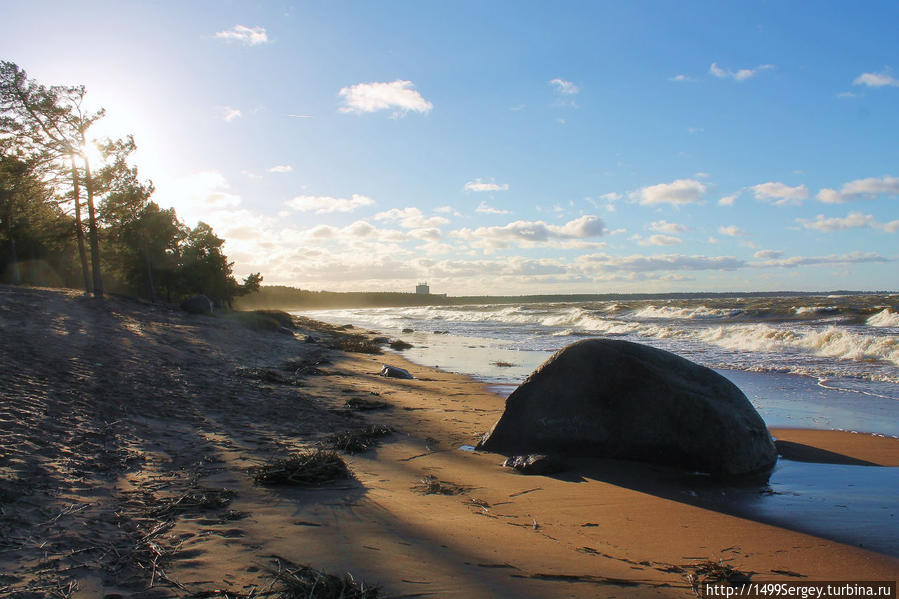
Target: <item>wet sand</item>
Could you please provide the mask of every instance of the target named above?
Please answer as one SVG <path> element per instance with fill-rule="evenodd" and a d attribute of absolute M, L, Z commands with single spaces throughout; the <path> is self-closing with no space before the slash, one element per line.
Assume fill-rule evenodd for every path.
<path fill-rule="evenodd" d="M 302 328 L 293 335 L 254 332 L 227 318 L 190 317 L 176 311 L 117 298 L 96 302 L 67 292 L 0 287 L 0 357 L 5 367 L 0 372 L 0 575 L 0 594 L 33 590 L 37 596 L 66 589 L 69 596 L 96 597 L 111 593 L 165 597 L 218 591 L 247 595 L 270 586 L 269 569 L 284 559 L 378 583 L 388 595 L 480 597 L 695 597 L 692 586 L 705 562 L 721 562 L 757 580 L 896 580 L 898 557 L 804 531 L 798 520 L 773 523 L 770 514 L 748 512 L 737 499 L 710 500 L 710 488 L 658 467 L 611 461 L 574 462 L 572 470 L 552 478 L 523 476 L 501 469 L 502 456 L 464 451 L 500 416 L 504 400 L 471 378 L 415 365 L 398 356 L 346 353 L 326 348 L 329 332 Z M 319 488 L 271 488 L 254 485 L 250 470 L 270 458 L 317 444 L 328 434 L 372 423 L 387 424 L 396 430 L 378 448 L 346 458 L 353 478 Z M 774 430 L 788 464 L 891 471 L 898 466 L 899 440 L 837 431 Z M 384 363 L 407 368 L 416 380 L 386 379 L 375 375 Z M 457 493 L 424 495 L 415 488 L 429 475 Z M 349 398 L 384 400 L 388 408 L 360 412 L 345 406 Z M 176 501 L 199 491 L 220 501 Z M 320 343 L 303 343 L 307 333 L 319 337 Z M 747 491 L 765 497 L 765 486 Z"/>

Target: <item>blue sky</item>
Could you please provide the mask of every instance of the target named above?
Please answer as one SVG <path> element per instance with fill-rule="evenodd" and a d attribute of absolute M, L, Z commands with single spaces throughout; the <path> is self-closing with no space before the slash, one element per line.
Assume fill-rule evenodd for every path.
<path fill-rule="evenodd" d="M 339 290 L 411 290 L 420 279 L 451 295 L 490 293 L 570 293 L 759 290 L 899 289 L 899 47 L 897 2 L 771 2 L 383 2 L 7 2 L 0 9 L 10 26 L 0 41 L 0 58 L 14 61 L 43 84 L 85 84 L 91 101 L 109 111 L 97 134 L 120 136 L 133 132 L 140 148 L 134 161 L 157 188 L 155 202 L 172 207 L 190 225 L 204 219 L 225 239 L 238 276 L 261 270 L 266 283 Z"/>

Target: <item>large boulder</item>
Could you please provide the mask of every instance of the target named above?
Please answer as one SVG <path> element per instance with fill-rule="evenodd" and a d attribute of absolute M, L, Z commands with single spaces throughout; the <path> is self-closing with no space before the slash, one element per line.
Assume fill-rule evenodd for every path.
<path fill-rule="evenodd" d="M 182 310 L 191 314 L 213 314 L 213 302 L 206 296 L 201 294 L 185 299 L 180 305 Z"/>
<path fill-rule="evenodd" d="M 778 454 L 764 422 L 743 393 L 734 384 L 712 370 L 666 351 L 626 341 L 590 338 L 563 348 L 537 369 L 508 397 L 503 415 L 478 444 L 478 449 L 511 455 L 540 454 L 607 457 L 651 462 L 720 475 L 738 475 L 763 471 L 774 466 Z"/>

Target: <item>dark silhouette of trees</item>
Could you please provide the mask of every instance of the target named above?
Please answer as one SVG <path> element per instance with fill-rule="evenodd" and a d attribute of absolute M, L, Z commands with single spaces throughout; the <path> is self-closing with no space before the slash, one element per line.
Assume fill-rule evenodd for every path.
<path fill-rule="evenodd" d="M 223 252 L 224 240 L 216 236 L 209 225 L 201 222 L 192 230 L 179 221 L 173 209 L 163 209 L 150 199 L 155 191 L 151 182 L 140 181 L 137 168 L 127 162 L 136 147 L 132 136 L 96 143 L 104 161 L 92 165 L 87 150 L 89 128 L 104 115 L 103 109 L 92 113 L 84 110 L 84 86 L 45 86 L 27 78 L 26 72 L 12 62 L 0 62 L 0 241 L 0 276 L 12 283 L 33 282 L 71 286 L 79 263 L 85 292 L 101 298 L 105 289 L 146 297 L 152 301 L 161 296 L 172 302 L 202 292 L 220 305 L 231 305 L 234 297 L 258 290 L 263 277 L 256 272 L 239 285 L 232 275 L 232 265 Z M 87 207 L 88 253 L 82 217 L 82 208 Z M 30 272 L 22 273 L 22 263 L 32 264 Z M 28 260 L 23 262 L 23 248 L 28 248 Z M 35 269 L 37 263 L 46 264 L 49 268 Z"/>
<path fill-rule="evenodd" d="M 102 115 L 102 111 L 93 115 L 84 115 L 80 108 L 85 93 L 83 87 L 46 86 L 29 79 L 25 71 L 12 62 L 4 61 L 0 63 L 0 131 L 4 139 L 4 154 L 12 153 L 29 162 L 55 169 L 58 176 L 67 166 L 71 176 L 71 199 L 74 208 L 76 233 L 79 255 L 84 273 L 85 291 L 102 295 L 102 282 L 99 265 L 99 243 L 92 201 L 93 190 L 88 163 L 84 177 L 80 174 L 76 159 L 84 157 L 83 146 L 86 129 Z M 81 182 L 87 187 L 91 236 L 93 276 L 88 275 L 81 210 Z M 56 184 L 61 181 L 57 175 Z"/>

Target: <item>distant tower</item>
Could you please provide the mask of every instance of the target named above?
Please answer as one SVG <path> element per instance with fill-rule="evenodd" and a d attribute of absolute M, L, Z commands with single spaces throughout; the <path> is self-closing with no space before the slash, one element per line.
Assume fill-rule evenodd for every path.
<path fill-rule="evenodd" d="M 415 293 L 421 295 L 429 295 L 430 291 L 429 286 L 427 282 L 423 283 L 419 283 L 416 287 Z"/>

